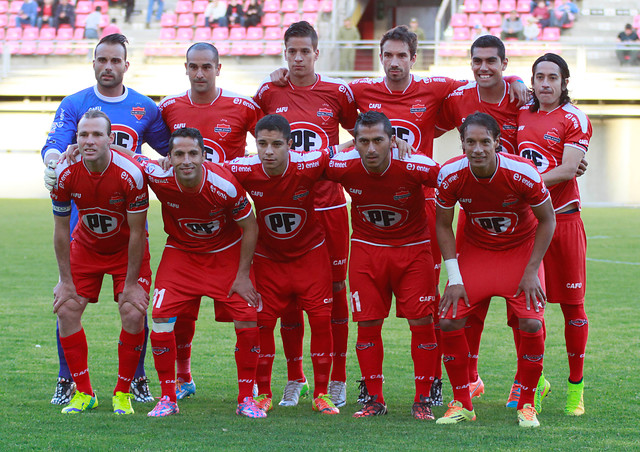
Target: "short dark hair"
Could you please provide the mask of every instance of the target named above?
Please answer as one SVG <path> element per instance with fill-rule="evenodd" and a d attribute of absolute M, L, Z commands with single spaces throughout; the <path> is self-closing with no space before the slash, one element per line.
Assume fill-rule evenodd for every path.
<path fill-rule="evenodd" d="M 100 110 L 96 109 L 91 109 L 84 113 L 84 115 L 80 118 L 83 119 L 97 119 L 102 118 L 106 120 L 107 124 L 107 134 L 111 134 L 111 123 L 110 119 L 107 114 Z"/>
<path fill-rule="evenodd" d="M 384 44 L 390 40 L 403 42 L 407 44 L 409 49 L 410 57 L 416 56 L 418 41 L 417 36 L 414 32 L 410 31 L 406 25 L 402 25 L 389 30 L 383 35 L 383 36 L 380 42 L 380 52 L 382 53 Z"/>
<path fill-rule="evenodd" d="M 170 154 L 173 149 L 175 138 L 182 137 L 187 138 L 191 138 L 197 141 L 198 145 L 204 154 L 205 148 L 203 139 L 202 135 L 198 129 L 189 127 L 185 127 L 176 130 L 172 133 L 169 142 L 168 146 L 169 150 L 168 153 Z"/>
<path fill-rule="evenodd" d="M 473 43 L 470 49 L 471 58 L 473 55 L 475 48 L 496 48 L 499 58 L 503 61 L 506 57 L 506 52 L 504 44 L 501 39 L 495 36 L 491 35 L 484 35 L 477 38 Z"/>
<path fill-rule="evenodd" d="M 258 133 L 263 130 L 281 132 L 284 139 L 288 142 L 291 138 L 291 130 L 290 125 L 286 118 L 278 114 L 269 114 L 260 119 L 257 123 L 255 127 L 255 136 L 257 137 Z"/>
<path fill-rule="evenodd" d="M 354 129 L 354 135 L 357 139 L 359 129 L 364 126 L 365 127 L 370 127 L 374 126 L 378 124 L 382 124 L 385 132 L 390 139 L 393 136 L 394 132 L 390 121 L 386 115 L 380 112 L 376 111 L 367 111 L 359 115 L 356 121 Z"/>
<path fill-rule="evenodd" d="M 189 47 L 186 53 L 186 59 L 188 60 L 189 56 L 188 56 L 191 51 L 201 51 L 206 50 L 211 51 L 213 55 L 213 59 L 217 65 L 219 62 L 219 54 L 217 48 L 212 44 L 205 42 L 197 42 Z"/>
<path fill-rule="evenodd" d="M 489 132 L 495 141 L 498 141 L 501 134 L 500 127 L 498 123 L 491 115 L 477 111 L 476 112 L 466 117 L 459 129 L 460 133 L 461 140 L 464 140 L 466 130 L 469 126 L 474 125 L 485 127 Z"/>
<path fill-rule="evenodd" d="M 305 38 L 307 37 L 311 39 L 312 46 L 315 51 L 318 45 L 318 36 L 316 31 L 310 23 L 306 21 L 300 21 L 292 24 L 289 27 L 285 32 L 284 37 L 284 42 L 286 46 L 289 39 L 294 37 L 298 37 Z"/>
<path fill-rule="evenodd" d="M 102 6 L 98 5 L 97 7 L 96 5 L 95 11 L 100 12 L 102 11 Z"/>
<path fill-rule="evenodd" d="M 562 89 L 558 104 L 563 105 L 571 102 L 568 92 L 568 88 L 565 81 L 571 76 L 567 62 L 559 55 L 552 53 L 546 53 L 535 61 L 532 66 L 532 85 L 534 79 L 537 65 L 542 62 L 550 62 L 555 64 L 560 68 L 561 85 Z M 530 107 L 530 112 L 535 112 L 539 110 L 540 104 L 539 100 L 536 96 L 534 91 L 532 95 L 532 103 Z"/>
<path fill-rule="evenodd" d="M 96 46 L 94 53 L 94 58 L 98 47 L 102 44 L 117 45 L 121 45 L 124 50 L 124 56 L 125 62 L 127 59 L 127 49 L 126 44 L 128 44 L 127 37 L 119 33 L 115 33 L 106 36 L 102 38 Z"/>

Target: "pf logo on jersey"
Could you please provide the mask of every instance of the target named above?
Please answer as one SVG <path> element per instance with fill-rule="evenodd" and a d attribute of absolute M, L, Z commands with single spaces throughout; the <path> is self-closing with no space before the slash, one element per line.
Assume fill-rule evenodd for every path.
<path fill-rule="evenodd" d="M 132 151 L 136 152 L 140 143 L 138 133 L 132 128 L 128 126 L 121 124 L 112 124 L 112 131 L 115 137 L 113 144 L 120 146 Z"/>
<path fill-rule="evenodd" d="M 392 206 L 380 205 L 367 205 L 365 206 L 358 206 L 357 210 L 362 220 L 375 226 L 378 228 L 383 229 L 402 225 L 406 220 L 408 216 L 408 211 L 404 209 L 398 209 Z"/>
<path fill-rule="evenodd" d="M 391 119 L 390 121 L 396 137 L 402 139 L 415 148 L 419 149 L 421 142 L 421 133 L 419 128 L 414 124 L 410 122 L 405 120 L 395 119 Z"/>
<path fill-rule="evenodd" d="M 296 122 L 291 124 L 291 134 L 293 141 L 293 149 L 297 151 L 302 151 L 306 152 L 328 148 L 329 144 L 329 138 L 326 132 L 322 128 L 315 124 L 307 122 Z"/>
<path fill-rule="evenodd" d="M 278 239 L 288 239 L 293 237 L 298 234 L 306 222 L 307 214 L 304 209 L 289 207 L 272 207 L 274 208 L 263 209 L 259 214 L 263 222 L 272 236 Z"/>
<path fill-rule="evenodd" d="M 222 227 L 220 219 L 200 219 L 187 218 L 183 219 L 179 219 L 178 224 L 186 234 L 192 237 L 200 239 L 205 238 L 210 238 L 218 235 Z"/>
<path fill-rule="evenodd" d="M 530 160 L 535 164 L 539 172 L 542 174 L 549 170 L 558 166 L 558 162 L 554 156 L 536 143 L 530 142 L 522 142 L 519 148 L 519 151 L 521 156 Z"/>
<path fill-rule="evenodd" d="M 79 211 L 82 216 L 82 223 L 89 231 L 92 235 L 98 238 L 106 238 L 115 235 L 120 231 L 120 227 L 124 220 L 124 216 L 118 212 L 114 212 L 98 208 L 93 208 Z"/>
<path fill-rule="evenodd" d="M 518 218 L 516 214 L 511 212 L 481 212 L 477 213 L 471 214 L 471 220 L 474 225 L 486 231 L 491 235 L 509 234 L 513 232 L 518 221 Z"/>

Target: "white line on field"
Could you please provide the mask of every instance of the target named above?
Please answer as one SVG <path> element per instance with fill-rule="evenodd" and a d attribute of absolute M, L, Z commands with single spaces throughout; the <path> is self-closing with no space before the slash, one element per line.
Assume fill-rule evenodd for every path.
<path fill-rule="evenodd" d="M 635 265 L 639 267 L 640 263 L 636 262 L 632 262 L 618 261 L 601 259 L 587 258 L 585 259 L 588 261 L 600 262 L 605 263 L 621 264 L 628 265 Z"/>

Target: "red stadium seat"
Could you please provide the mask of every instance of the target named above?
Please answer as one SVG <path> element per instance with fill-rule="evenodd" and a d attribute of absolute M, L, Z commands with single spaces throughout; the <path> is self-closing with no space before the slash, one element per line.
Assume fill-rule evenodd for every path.
<path fill-rule="evenodd" d="M 278 27 L 269 27 L 264 29 L 264 39 L 267 40 L 279 40 L 283 38 L 283 35 L 282 28 Z"/>
<path fill-rule="evenodd" d="M 196 28 L 194 35 L 194 41 L 207 41 L 211 40 L 211 28 L 207 27 L 198 27 L 200 28 Z"/>
<path fill-rule="evenodd" d="M 76 41 L 84 39 L 84 28 L 77 28 L 74 30 L 73 39 L 76 40 Z"/>
<path fill-rule="evenodd" d="M 301 20 L 306 21 L 312 25 L 316 26 L 315 25 L 317 22 L 318 17 L 318 13 L 316 13 L 306 12 L 302 14 L 301 19 Z"/>
<path fill-rule="evenodd" d="M 76 15 L 75 26 L 77 28 L 83 28 L 85 27 L 86 19 L 88 15 L 89 14 L 78 14 Z"/>
<path fill-rule="evenodd" d="M 109 25 L 110 21 L 110 19 L 109 15 L 105 14 L 102 14 L 101 17 L 100 24 L 99 22 L 99 27 L 102 29 Z"/>
<path fill-rule="evenodd" d="M 265 0 L 263 7 L 263 12 L 266 13 L 275 12 L 279 12 L 280 10 L 280 0 Z"/>
<path fill-rule="evenodd" d="M 13 0 L 10 4 L 9 9 L 9 13 L 12 14 L 19 14 L 23 1 L 19 0 Z"/>
<path fill-rule="evenodd" d="M 194 32 L 192 28 L 179 28 L 177 31 L 176 36 L 176 40 L 179 41 L 189 41 L 193 40 Z"/>
<path fill-rule="evenodd" d="M 331 13 L 333 9 L 333 0 L 323 0 L 321 8 L 321 11 L 327 13 Z"/>
<path fill-rule="evenodd" d="M 530 0 L 518 0 L 516 8 L 517 12 L 522 13 L 530 13 L 531 11 L 530 4 Z"/>
<path fill-rule="evenodd" d="M 23 41 L 20 46 L 19 51 L 18 49 L 18 54 L 23 55 L 32 55 L 34 54 L 36 50 L 37 44 L 35 41 Z"/>
<path fill-rule="evenodd" d="M 499 5 L 498 0 L 482 0 L 481 7 L 481 11 L 484 13 L 494 13 L 498 11 Z"/>
<path fill-rule="evenodd" d="M 10 17 L 5 14 L 0 14 L 0 29 L 2 29 L 6 28 L 9 22 L 8 20 L 9 18 Z M 15 20 L 14 23 L 15 25 Z"/>
<path fill-rule="evenodd" d="M 92 12 L 92 4 L 90 1 L 86 1 L 82 0 L 83 1 L 78 1 L 75 7 L 75 9 L 76 15 L 81 14 L 88 14 Z"/>
<path fill-rule="evenodd" d="M 161 40 L 168 41 L 175 40 L 176 34 L 176 29 L 174 28 L 162 28 L 160 31 L 159 39 Z"/>
<path fill-rule="evenodd" d="M 101 12 L 104 16 L 108 13 L 109 9 L 109 2 L 105 0 L 94 0 L 92 6 L 92 11 L 96 9 L 98 7 L 96 6 L 101 6 Z"/>
<path fill-rule="evenodd" d="M 283 27 L 288 27 L 292 24 L 300 21 L 300 14 L 296 13 L 286 13 L 283 17 L 283 21 L 282 23 Z"/>
<path fill-rule="evenodd" d="M 144 55 L 147 56 L 157 56 L 159 53 L 159 44 L 154 42 L 147 42 L 145 45 L 144 51 Z"/>
<path fill-rule="evenodd" d="M 321 10 L 320 9 L 321 5 L 319 1 L 317 0 L 305 0 L 303 1 L 302 10 L 303 12 L 312 13 L 316 13 Z"/>
<path fill-rule="evenodd" d="M 0 28 L 0 41 L 4 41 L 5 37 L 5 30 L 4 28 Z"/>
<path fill-rule="evenodd" d="M 178 27 L 190 27 L 194 26 L 195 22 L 195 18 L 194 14 L 190 13 L 187 13 L 183 14 L 179 14 L 177 24 Z"/>
<path fill-rule="evenodd" d="M 175 27 L 177 24 L 177 16 L 175 13 L 171 12 L 166 12 L 162 14 L 160 23 L 161 27 Z"/>
<path fill-rule="evenodd" d="M 196 19 L 195 24 L 196 27 L 204 27 L 206 23 L 205 20 L 205 14 L 203 13 L 201 13 L 196 15 Z"/>
<path fill-rule="evenodd" d="M 228 28 L 224 27 L 219 27 L 221 28 L 214 28 L 212 31 L 211 40 L 214 41 L 223 41 L 227 40 L 229 36 L 229 32 Z"/>
<path fill-rule="evenodd" d="M 17 41 L 21 39 L 22 37 L 22 28 L 12 27 L 14 28 L 9 28 L 6 30 L 5 39 L 7 41 Z"/>
<path fill-rule="evenodd" d="M 251 56 L 259 56 L 263 54 L 264 50 L 264 44 L 260 42 L 250 42 L 246 43 L 245 51 L 244 55 Z"/>
<path fill-rule="evenodd" d="M 73 49 L 71 43 L 67 42 L 57 42 L 55 47 L 54 54 L 57 55 L 68 55 L 72 53 Z"/>
<path fill-rule="evenodd" d="M 633 26 L 635 30 L 640 29 L 640 14 L 639 14 L 635 16 L 634 15 L 633 22 Z"/>
<path fill-rule="evenodd" d="M 501 0 L 499 6 L 499 12 L 505 14 L 511 12 L 512 10 L 516 10 L 516 4 L 517 6 L 516 0 Z"/>
<path fill-rule="evenodd" d="M 190 13 L 192 12 L 192 8 L 193 4 L 190 0 L 178 0 L 175 7 L 175 13 L 179 14 Z"/>
<path fill-rule="evenodd" d="M 262 40 L 264 37 L 264 29 L 261 27 L 248 27 L 246 33 L 246 39 L 249 40 Z"/>
<path fill-rule="evenodd" d="M 195 14 L 204 13 L 208 4 L 207 0 L 195 0 L 193 3 L 192 12 Z"/>
<path fill-rule="evenodd" d="M 64 27 L 60 27 L 57 32 L 56 40 L 60 41 L 64 41 L 73 39 L 73 30 L 72 28 Z"/>
<path fill-rule="evenodd" d="M 246 37 L 246 29 L 243 27 L 239 27 L 237 28 L 232 28 L 229 33 L 229 40 L 236 41 L 244 40 Z"/>
<path fill-rule="evenodd" d="M 245 55 L 245 52 L 247 47 L 247 43 L 243 42 L 236 42 L 232 44 L 230 51 L 230 55 L 235 56 L 241 56 Z"/>
<path fill-rule="evenodd" d="M 558 41 L 560 38 L 560 28 L 554 27 L 547 27 L 545 28 L 544 28 L 540 37 L 541 40 L 546 41 Z"/>
<path fill-rule="evenodd" d="M 500 27 L 502 26 L 498 27 L 489 28 L 489 33 L 492 35 L 500 38 L 501 36 L 502 28 Z"/>
<path fill-rule="evenodd" d="M 480 1 L 478 0 L 465 0 L 464 3 L 463 8 L 466 13 L 475 13 L 480 11 Z"/>
<path fill-rule="evenodd" d="M 452 27 L 467 27 L 468 25 L 468 15 L 463 13 L 457 13 L 452 15 L 451 22 L 450 22 Z"/>
<path fill-rule="evenodd" d="M 493 14 L 487 14 L 485 17 L 484 24 L 486 28 L 501 27 L 502 21 L 502 17 L 500 14 L 496 13 L 491 13 Z"/>
<path fill-rule="evenodd" d="M 280 41 L 274 41 L 270 42 L 267 42 L 265 46 L 264 55 L 278 55 L 282 54 L 283 49 L 282 48 L 282 42 Z"/>
<path fill-rule="evenodd" d="M 9 2 L 6 0 L 0 0 L 0 14 L 5 14 L 8 12 L 9 8 Z"/>
<path fill-rule="evenodd" d="M 50 41 L 55 40 L 56 36 L 56 29 L 51 27 L 41 28 L 39 35 L 39 40 L 42 41 Z"/>
<path fill-rule="evenodd" d="M 448 57 L 467 57 L 467 50 L 459 47 L 450 43 L 445 42 L 441 42 L 438 51 L 441 56 Z"/>
<path fill-rule="evenodd" d="M 469 14 L 468 22 L 468 26 L 471 27 L 475 27 L 475 25 L 485 26 L 485 15 L 483 14 Z"/>
<path fill-rule="evenodd" d="M 469 28 L 465 27 L 459 27 L 453 29 L 453 38 L 451 38 L 455 41 L 465 41 L 470 39 L 470 33 Z"/>
<path fill-rule="evenodd" d="M 230 44 L 227 42 L 222 42 L 214 44 L 216 47 L 220 56 L 225 56 L 229 54 L 230 50 Z"/>
<path fill-rule="evenodd" d="M 281 15 L 278 13 L 267 13 L 263 15 L 261 23 L 264 27 L 275 27 L 280 26 L 281 22 Z"/>
<path fill-rule="evenodd" d="M 298 0 L 283 0 L 281 4 L 281 6 L 280 11 L 284 13 L 298 12 Z"/>
<path fill-rule="evenodd" d="M 40 41 L 37 43 L 37 47 L 35 53 L 38 55 L 48 55 L 53 54 L 54 50 L 54 45 L 53 41 Z"/>
<path fill-rule="evenodd" d="M 23 28 L 22 36 L 22 40 L 27 41 L 33 41 L 38 40 L 39 36 L 39 31 L 37 27 L 27 27 Z"/>

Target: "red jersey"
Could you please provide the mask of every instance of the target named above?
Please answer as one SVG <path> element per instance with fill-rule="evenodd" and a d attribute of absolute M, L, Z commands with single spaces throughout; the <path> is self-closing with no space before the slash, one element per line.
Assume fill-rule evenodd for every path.
<path fill-rule="evenodd" d="M 94 173 L 88 170 L 81 158 L 76 163 L 69 165 L 65 160 L 56 167 L 57 184 L 51 193 L 54 215 L 67 216 L 71 215 L 71 199 L 78 208 L 79 220 L 72 234 L 74 240 L 97 253 L 110 254 L 120 252 L 128 247 L 129 239 L 129 228 L 127 220 L 127 214 L 147 211 L 149 204 L 148 188 L 140 165 L 131 158 L 114 150 L 110 150 L 110 161 L 106 169 L 101 173 Z"/>
<path fill-rule="evenodd" d="M 518 121 L 519 127 L 517 136 L 518 140 L 518 154 L 531 160 L 542 174 L 555 168 L 561 164 L 565 146 L 575 147 L 586 154 L 592 133 L 592 128 L 588 116 L 572 104 L 568 103 L 549 112 L 540 111 L 531 113 L 528 106 L 521 107 Z M 577 181 L 575 177 L 570 180 L 553 185 L 548 188 L 556 211 L 576 201 L 580 207 L 580 195 Z"/>
<path fill-rule="evenodd" d="M 287 169 L 281 176 L 270 176 L 266 174 L 258 156 L 239 158 L 225 164 L 249 193 L 254 203 L 260 232 L 256 249 L 256 253 L 275 260 L 290 260 L 301 256 L 324 242 L 325 236 L 320 223 L 315 216 L 312 191 L 316 182 L 323 174 L 329 159 L 328 154 L 318 151 L 303 153 L 290 151 Z"/>
<path fill-rule="evenodd" d="M 505 88 L 503 97 L 499 103 L 489 103 L 481 100 L 479 90 L 475 81 L 471 81 L 458 88 L 449 95 L 443 103 L 436 126 L 440 129 L 446 131 L 460 127 L 466 117 L 478 111 L 491 115 L 500 124 L 501 134 L 501 143 L 504 151 L 511 154 L 516 154 L 517 146 L 517 124 L 518 112 L 517 101 L 510 102 L 510 86 L 507 82 L 503 81 Z"/>
<path fill-rule="evenodd" d="M 180 185 L 175 178 L 173 168 L 165 171 L 155 162 L 141 156 L 137 157 L 142 164 L 149 184 L 162 204 L 162 212 L 165 231 L 168 235 L 166 246 L 176 248 L 184 251 L 204 253 L 221 251 L 240 241 L 243 232 L 236 223 L 251 214 L 251 206 L 244 190 L 230 172 L 219 165 L 209 162 L 203 162 L 203 180 L 196 189 L 188 189 Z"/>
<path fill-rule="evenodd" d="M 184 127 L 192 127 L 198 129 L 203 136 L 207 160 L 218 163 L 245 155 L 246 141 L 247 132 L 254 133 L 256 123 L 262 115 L 260 108 L 252 99 L 223 89 L 219 89 L 219 94 L 214 101 L 209 104 L 197 104 L 192 101 L 190 95 L 190 90 L 178 95 L 165 97 L 159 105 L 163 120 L 171 132 Z"/>
<path fill-rule="evenodd" d="M 352 198 L 351 214 L 352 230 L 352 240 L 380 246 L 403 246 L 429 242 L 423 185 L 436 187 L 439 166 L 431 158 L 420 155 L 414 155 L 403 160 L 398 159 L 397 150 L 393 151 L 389 167 L 381 174 L 370 173 L 364 168 L 360 156 L 356 150 L 336 154 L 330 161 L 326 174 L 328 178 L 342 184 Z"/>
<path fill-rule="evenodd" d="M 318 74 L 315 84 L 304 87 L 295 86 L 290 81 L 285 87 L 279 87 L 268 81 L 263 82 L 254 98 L 265 114 L 280 114 L 288 120 L 292 128 L 293 150 L 305 152 L 324 149 L 339 144 L 339 125 L 348 130 L 354 129 L 357 113 L 352 91 L 343 80 L 325 77 Z M 346 202 L 344 194 L 338 185 L 327 181 L 320 181 L 316 186 L 314 192 L 316 210 L 320 210 L 344 206 Z"/>
<path fill-rule="evenodd" d="M 534 237 L 537 221 L 530 207 L 535 207 L 544 203 L 550 196 L 539 173 L 530 161 L 518 156 L 501 153 L 496 153 L 497 167 L 493 177 L 478 179 L 471 171 L 468 160 L 464 155 L 453 158 L 443 165 L 438 176 L 438 187 L 436 191 L 436 202 L 441 208 L 452 209 L 458 201 L 466 214 L 466 220 L 464 228 L 465 239 L 476 246 L 493 250 L 502 250 L 515 247 Z"/>
<path fill-rule="evenodd" d="M 467 83 L 444 77 L 420 77 L 412 75 L 410 83 L 404 91 L 393 91 L 388 88 L 384 77 L 372 79 L 368 78 L 356 80 L 350 83 L 358 109 L 362 112 L 373 110 L 384 113 L 389 119 L 393 127 L 395 135 L 407 142 L 416 149 L 417 153 L 431 157 L 433 156 L 433 146 L 434 132 L 438 111 L 445 98 L 458 87 Z"/>

